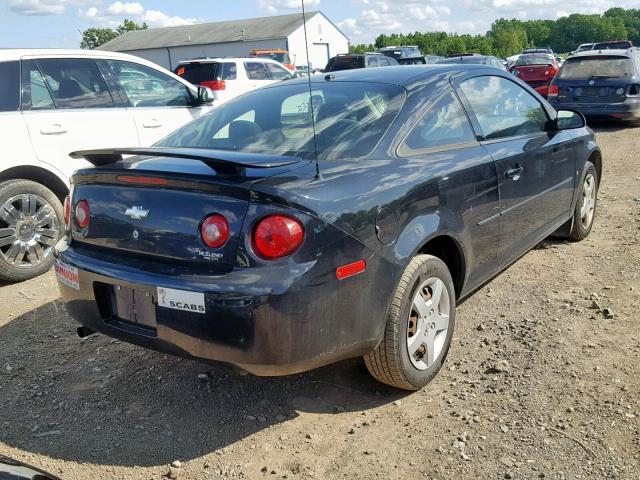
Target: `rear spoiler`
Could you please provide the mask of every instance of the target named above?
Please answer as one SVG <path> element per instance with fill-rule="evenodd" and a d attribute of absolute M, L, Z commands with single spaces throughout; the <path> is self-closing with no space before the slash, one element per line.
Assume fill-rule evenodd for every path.
<path fill-rule="evenodd" d="M 246 168 L 264 169 L 283 167 L 297 163 L 302 160 L 296 157 L 229 151 L 198 148 L 164 147 L 153 147 L 141 148 L 136 147 L 132 148 L 122 148 L 87 150 L 71 152 L 69 156 L 76 159 L 83 158 L 95 166 L 103 166 L 115 164 L 122 161 L 124 155 L 128 155 L 196 160 L 201 161 L 217 172 L 223 174 L 242 174 Z"/>

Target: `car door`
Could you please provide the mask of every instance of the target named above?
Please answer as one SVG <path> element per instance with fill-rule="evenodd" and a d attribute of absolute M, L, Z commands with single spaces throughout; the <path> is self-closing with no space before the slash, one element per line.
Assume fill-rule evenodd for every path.
<path fill-rule="evenodd" d="M 22 58 L 22 104 L 23 114 L 36 156 L 40 160 L 50 165 L 68 177 L 77 169 L 88 165 L 83 159 L 71 159 L 69 153 L 77 150 L 116 147 L 140 146 L 138 136 L 132 116 L 125 108 L 118 107 L 94 60 L 87 58 Z"/>
<path fill-rule="evenodd" d="M 273 83 L 266 65 L 266 62 L 254 61 L 246 61 L 244 64 L 248 80 L 249 88 L 251 90 L 265 86 Z"/>
<path fill-rule="evenodd" d="M 474 74 L 458 82 L 460 95 L 468 105 L 474 125 L 482 144 L 495 160 L 499 179 L 500 199 L 500 234 L 499 257 L 502 266 L 509 264 L 552 232 L 569 217 L 574 188 L 575 156 L 574 145 L 567 132 L 550 130 L 549 112 L 538 99 L 525 88 L 511 79 L 502 76 L 487 74 L 481 75 Z"/>
<path fill-rule="evenodd" d="M 211 106 L 194 106 L 195 94 L 189 86 L 176 78 L 149 66 L 129 61 L 105 59 L 99 61 L 100 67 L 119 95 L 120 100 L 127 108 L 133 116 L 138 133 L 141 146 L 147 146 L 151 145 L 183 125 L 209 111 Z"/>
<path fill-rule="evenodd" d="M 498 268 L 497 257 L 499 238 L 499 196 L 497 174 L 493 158 L 477 141 L 468 118 L 452 88 L 448 87 L 428 104 L 415 124 L 407 135 L 398 151 L 399 156 L 410 159 L 417 175 L 426 180 L 410 198 L 410 202 L 399 210 L 406 211 L 421 209 L 420 215 L 435 215 L 449 228 L 455 228 L 460 239 L 467 248 L 465 255 L 468 273 L 467 284 L 471 290 L 496 273 Z M 456 228 L 451 225 L 458 221 L 462 224 Z M 434 192 L 439 198 L 437 202 L 433 200 Z"/>

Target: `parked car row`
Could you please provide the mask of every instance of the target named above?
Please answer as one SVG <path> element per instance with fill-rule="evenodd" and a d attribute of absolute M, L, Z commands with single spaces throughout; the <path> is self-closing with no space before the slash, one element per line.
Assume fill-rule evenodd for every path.
<path fill-rule="evenodd" d="M 100 52 L 0 50 L 0 126 L 8 133 L 9 160 L 0 174 L 0 276 L 17 281 L 45 271 L 54 259 L 60 291 L 70 313 L 80 322 L 79 335 L 99 332 L 145 347 L 204 360 L 227 362 L 261 376 L 299 372 L 347 358 L 363 356 L 370 373 L 381 382 L 407 390 L 420 389 L 439 372 L 452 342 L 457 304 L 550 234 L 578 241 L 586 237 L 593 226 L 602 163 L 601 153 L 580 112 L 553 108 L 493 57 L 462 54 L 432 66 L 401 65 L 382 53 L 334 56 L 334 63 L 359 66 L 297 80 L 277 61 L 263 58 L 201 59 L 182 62 L 174 74 L 132 56 Z M 611 72 L 618 68 L 619 54 L 612 50 Z M 568 72 L 586 67 L 572 63 Z M 72 188 L 67 178 L 74 169 Z"/>

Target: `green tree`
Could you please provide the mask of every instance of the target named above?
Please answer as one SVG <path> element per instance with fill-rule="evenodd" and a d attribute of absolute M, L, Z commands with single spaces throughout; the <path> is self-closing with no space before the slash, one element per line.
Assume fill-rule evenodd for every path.
<path fill-rule="evenodd" d="M 122 23 L 114 30 L 110 28 L 90 28 L 81 32 L 82 38 L 80 44 L 80 48 L 85 49 L 94 49 L 108 42 L 113 39 L 130 31 L 141 30 L 147 29 L 148 25 L 144 23 L 140 25 L 133 21 L 125 18 Z"/>
<path fill-rule="evenodd" d="M 500 57 L 507 57 L 521 52 L 527 46 L 528 42 L 527 34 L 523 22 L 516 19 L 506 19 L 502 18 L 497 20 L 492 24 L 491 29 L 487 35 L 491 38 L 493 47 L 493 54 Z"/>
<path fill-rule="evenodd" d="M 118 35 L 115 31 L 109 28 L 90 28 L 82 31 L 82 39 L 80 43 L 80 48 L 85 49 L 94 49 L 104 44 L 117 37 Z"/>

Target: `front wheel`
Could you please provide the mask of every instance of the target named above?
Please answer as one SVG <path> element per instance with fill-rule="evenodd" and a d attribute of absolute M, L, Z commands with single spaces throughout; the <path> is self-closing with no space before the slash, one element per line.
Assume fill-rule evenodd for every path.
<path fill-rule="evenodd" d="M 591 162 L 587 162 L 585 166 L 583 175 L 581 181 L 578 197 L 572 218 L 562 227 L 558 231 L 555 235 L 575 241 L 580 241 L 587 237 L 591 231 L 595 217 L 599 182 L 598 175 L 595 167 Z"/>
<path fill-rule="evenodd" d="M 64 229 L 62 205 L 54 193 L 39 183 L 27 180 L 11 180 L 0 183 L 0 279 L 11 281 L 20 281 L 35 277 L 47 271 L 53 263 L 53 248 L 63 233 Z"/>
<path fill-rule="evenodd" d="M 429 255 L 417 255 L 408 265 L 397 287 L 389 309 L 383 341 L 372 351 L 363 358 L 369 371 L 378 381 L 395 387 L 407 390 L 418 390 L 431 381 L 441 368 L 449 349 L 455 323 L 456 303 L 455 292 L 451 275 L 447 267 L 439 258 Z"/>

